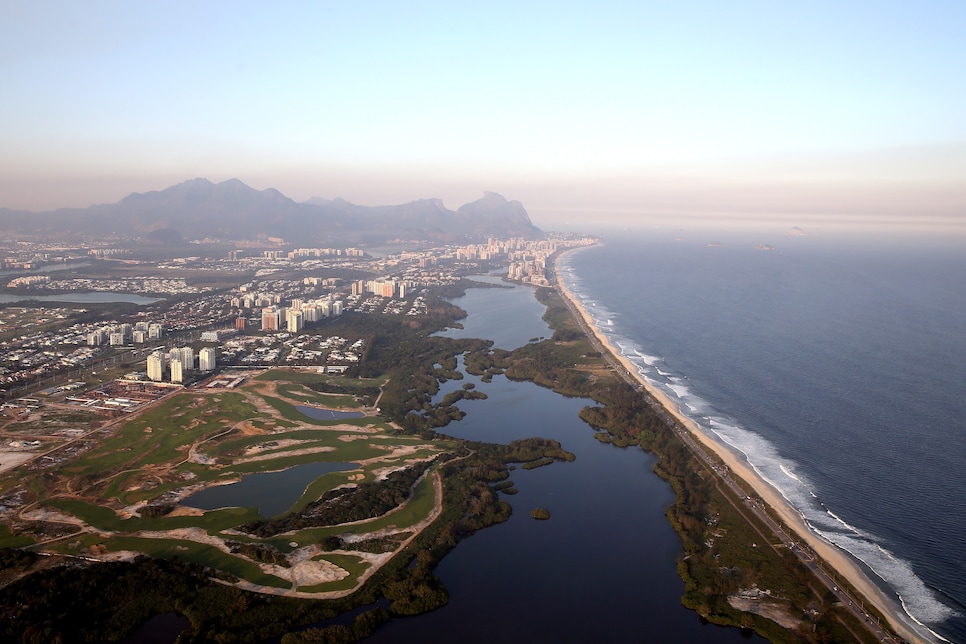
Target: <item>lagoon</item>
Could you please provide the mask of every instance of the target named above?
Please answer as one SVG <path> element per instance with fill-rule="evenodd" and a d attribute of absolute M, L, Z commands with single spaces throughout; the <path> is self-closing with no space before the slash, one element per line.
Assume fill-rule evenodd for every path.
<path fill-rule="evenodd" d="M 182 501 L 183 505 L 204 510 L 213 510 L 228 507 L 256 507 L 263 518 L 270 518 L 286 512 L 300 497 L 308 485 L 325 473 L 354 469 L 358 466 L 352 463 L 338 462 L 315 462 L 295 466 L 281 471 L 250 474 L 235 483 L 207 488 L 188 497 Z"/>
<path fill-rule="evenodd" d="M 484 529 L 461 542 L 434 570 L 449 592 L 449 604 L 431 613 L 388 623 L 366 641 L 380 642 L 407 641 L 439 642 L 548 641 L 764 642 L 760 637 L 737 629 L 712 626 L 679 603 L 685 586 L 677 573 L 676 560 L 682 553 L 681 542 L 663 513 L 674 500 L 671 488 L 651 471 L 656 458 L 636 448 L 622 449 L 596 441 L 593 430 L 576 416 L 592 400 L 564 397 L 527 382 L 512 382 L 499 375 L 489 383 L 469 374 L 465 379 L 443 383 L 439 397 L 470 382 L 489 398 L 457 403 L 468 415 L 438 431 L 459 437 L 501 443 L 533 436 L 557 439 L 578 458 L 573 462 L 510 472 L 518 494 L 504 497 L 514 508 L 509 522 Z M 483 324 L 476 306 L 489 306 L 490 294 L 517 296 L 498 289 L 472 290 L 466 295 L 485 296 L 452 300 L 470 313 L 465 323 L 486 338 L 513 329 L 519 339 L 548 334 L 541 305 L 511 309 Z M 537 522 L 528 513 L 537 506 L 549 509 L 551 519 Z M 533 299 L 531 288 L 518 286 L 529 298 Z"/>
<path fill-rule="evenodd" d="M 495 347 L 510 350 L 523 346 L 531 340 L 549 337 L 553 332 L 542 318 L 546 308 L 536 300 L 533 294 L 534 287 L 518 285 L 502 281 L 501 277 L 493 275 L 473 275 L 468 280 L 490 285 L 485 288 L 467 288 L 464 296 L 448 300 L 472 314 L 460 321 L 463 329 L 450 329 L 436 334 L 443 337 L 460 338 L 484 338 L 493 340 Z"/>
<path fill-rule="evenodd" d="M 87 304 L 95 304 L 125 302 L 140 305 L 146 305 L 161 301 L 161 298 L 154 298 L 130 293 L 90 291 L 92 292 L 63 293 L 51 295 L 39 295 L 31 293 L 0 293 L 0 304 L 28 301 Z"/>
<path fill-rule="evenodd" d="M 0 276 L 20 276 L 41 273 L 48 273 L 75 269 L 90 266 L 92 262 L 86 261 L 81 261 L 77 262 L 57 262 L 41 266 L 28 269 L 14 269 L 0 270 Z"/>

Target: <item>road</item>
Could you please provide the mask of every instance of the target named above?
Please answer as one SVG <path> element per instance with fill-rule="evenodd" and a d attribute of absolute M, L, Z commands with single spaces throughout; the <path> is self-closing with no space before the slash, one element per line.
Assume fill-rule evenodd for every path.
<path fill-rule="evenodd" d="M 827 565 L 820 559 L 792 532 L 775 521 L 766 511 L 762 502 L 748 496 L 745 490 L 731 475 L 729 469 L 707 453 L 706 449 L 694 439 L 690 431 L 668 412 L 624 366 L 598 338 L 575 305 L 563 291 L 554 278 L 554 288 L 568 307 L 572 316 L 595 350 L 599 352 L 613 371 L 643 395 L 651 407 L 665 422 L 705 467 L 718 478 L 729 493 L 724 495 L 736 509 L 747 508 L 781 543 L 786 545 L 822 584 L 826 586 L 853 615 L 866 625 L 869 630 L 882 642 L 903 642 L 880 625 L 878 618 L 868 614 L 864 609 L 865 599 L 861 597 L 854 597 L 841 588 L 838 583 L 827 570 Z"/>
<path fill-rule="evenodd" d="M 80 380 L 84 378 L 85 374 L 89 376 L 122 365 L 128 365 L 146 360 L 148 354 L 160 347 L 164 349 L 185 344 L 200 336 L 200 329 L 171 332 L 163 338 L 153 341 L 145 346 L 131 348 L 127 345 L 120 348 L 129 350 L 107 356 L 101 356 L 93 359 L 91 363 L 64 370 L 39 380 L 29 382 L 19 386 L 15 386 L 4 392 L 0 392 L 0 398 L 10 400 L 17 398 L 52 387 L 58 384 L 65 384 L 73 380 Z"/>

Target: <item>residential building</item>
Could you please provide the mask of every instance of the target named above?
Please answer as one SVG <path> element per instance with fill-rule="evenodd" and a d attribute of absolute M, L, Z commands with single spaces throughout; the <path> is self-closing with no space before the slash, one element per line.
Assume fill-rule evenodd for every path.
<path fill-rule="evenodd" d="M 159 382 L 163 380 L 164 370 L 164 356 L 159 352 L 153 352 L 147 359 L 147 372 L 148 376 L 152 381 Z"/>
<path fill-rule="evenodd" d="M 182 383 L 184 379 L 184 371 L 182 362 L 178 358 L 170 361 L 171 383 Z"/>
<path fill-rule="evenodd" d="M 288 332 L 295 333 L 301 331 L 304 326 L 304 319 L 303 312 L 299 309 L 293 309 L 295 308 L 286 310 L 286 324 Z"/>
<path fill-rule="evenodd" d="M 215 370 L 216 366 L 216 350 L 212 347 L 205 347 L 199 351 L 199 367 L 202 372 L 209 372 Z"/>
<path fill-rule="evenodd" d="M 281 322 L 281 312 L 277 307 L 271 306 L 262 309 L 262 315 L 261 328 L 264 332 L 268 330 L 275 331 L 280 330 Z"/>

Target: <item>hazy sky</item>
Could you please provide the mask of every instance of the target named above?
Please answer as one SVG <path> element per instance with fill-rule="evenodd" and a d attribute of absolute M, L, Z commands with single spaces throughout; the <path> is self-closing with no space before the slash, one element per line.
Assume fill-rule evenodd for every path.
<path fill-rule="evenodd" d="M 630 220 L 649 216 L 850 220 L 880 214 L 905 222 L 966 225 L 966 3 L 961 0 L 787 2 L 761 1 L 505 2 L 136 2 L 5 0 L 0 9 L 0 206 L 40 210 L 115 201 L 133 191 L 155 190 L 199 175 L 218 182 L 235 176 L 255 188 L 275 187 L 298 201 L 317 196 L 373 205 L 439 196 L 452 209 L 491 190 L 522 201 L 537 224 L 572 222 L 597 214 Z"/>

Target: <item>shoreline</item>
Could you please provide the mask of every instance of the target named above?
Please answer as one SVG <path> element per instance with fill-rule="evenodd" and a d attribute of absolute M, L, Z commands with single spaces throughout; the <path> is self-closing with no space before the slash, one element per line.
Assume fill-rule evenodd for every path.
<path fill-rule="evenodd" d="M 557 270 L 559 261 L 565 254 L 584 247 L 563 250 L 554 259 L 555 282 L 558 290 L 578 313 L 597 340 L 626 371 L 636 381 L 703 446 L 723 461 L 734 477 L 745 482 L 802 542 L 806 543 L 819 559 L 848 581 L 866 600 L 885 616 L 891 628 L 901 637 L 911 642 L 932 642 L 918 630 L 929 628 L 915 622 L 902 608 L 899 598 L 889 598 L 859 565 L 856 559 L 810 529 L 802 516 L 778 491 L 758 474 L 744 456 L 706 431 L 696 422 L 681 412 L 680 406 L 672 401 L 667 394 L 655 387 L 639 374 L 637 368 L 612 342 L 601 330 L 580 300 L 576 298 Z"/>

